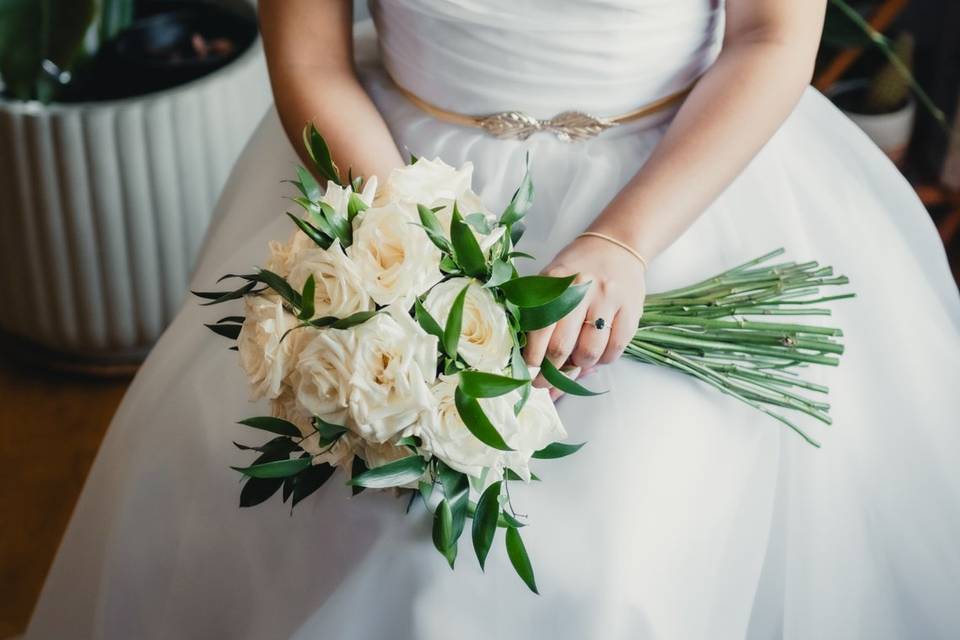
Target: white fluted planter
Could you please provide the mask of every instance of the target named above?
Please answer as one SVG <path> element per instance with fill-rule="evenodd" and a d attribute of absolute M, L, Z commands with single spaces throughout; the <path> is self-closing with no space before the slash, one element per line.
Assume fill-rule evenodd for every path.
<path fill-rule="evenodd" d="M 182 303 L 190 274 L 216 200 L 233 163 L 270 101 L 270 92 L 259 40 L 228 66 L 191 83 L 170 90 L 119 101 L 60 105 L 0 101 L 0 289 L 5 293 L 0 308 L 0 330 L 7 335 L 81 360 L 134 361 L 143 357 Z"/>

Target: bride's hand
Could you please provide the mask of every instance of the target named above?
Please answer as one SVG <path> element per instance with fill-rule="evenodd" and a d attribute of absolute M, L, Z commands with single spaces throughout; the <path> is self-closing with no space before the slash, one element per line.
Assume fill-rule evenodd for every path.
<path fill-rule="evenodd" d="M 633 336 L 642 313 L 645 294 L 645 270 L 643 265 L 627 251 L 599 238 L 587 236 L 577 238 L 561 252 L 542 273 L 552 276 L 566 276 L 578 273 L 576 283 L 591 282 L 582 304 L 556 324 L 530 333 L 524 352 L 525 361 L 531 366 L 539 366 L 545 356 L 558 368 L 569 363 L 585 372 L 599 364 L 609 364 L 620 356 Z M 540 375 L 533 385 L 541 387 L 550 386 Z M 602 318 L 602 329 L 593 323 Z"/>

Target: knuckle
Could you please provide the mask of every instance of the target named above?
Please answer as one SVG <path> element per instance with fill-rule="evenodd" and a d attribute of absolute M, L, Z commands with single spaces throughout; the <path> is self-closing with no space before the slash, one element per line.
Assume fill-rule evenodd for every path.
<path fill-rule="evenodd" d="M 554 277 L 560 277 L 564 276 L 569 275 L 570 271 L 563 263 L 556 263 L 546 268 L 543 275 Z"/>
<path fill-rule="evenodd" d="M 587 366 L 598 361 L 602 354 L 597 349 L 590 347 L 585 348 L 578 348 L 574 354 L 574 363 L 579 366 Z"/>

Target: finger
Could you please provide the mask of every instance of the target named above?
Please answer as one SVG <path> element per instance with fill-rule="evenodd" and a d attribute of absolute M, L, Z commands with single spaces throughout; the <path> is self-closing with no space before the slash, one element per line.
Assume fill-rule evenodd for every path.
<path fill-rule="evenodd" d="M 527 334 L 527 342 L 523 351 L 524 359 L 528 366 L 539 367 L 544 359 L 550 340 L 556 325 L 551 325 L 542 329 L 531 332 Z"/>
<path fill-rule="evenodd" d="M 564 366 L 576 345 L 586 312 L 588 302 L 585 300 L 557 323 L 551 336 L 546 351 L 546 356 L 558 369 Z M 550 386 L 541 374 L 534 382 L 534 386 L 541 387 L 546 387 Z"/>
<path fill-rule="evenodd" d="M 571 363 L 584 369 L 594 366 L 604 354 L 609 340 L 613 321 L 617 314 L 617 309 L 604 300 L 600 300 L 593 304 L 585 317 L 585 321 L 582 325 L 578 340 L 571 357 Z M 598 319 L 601 326 L 597 327 Z"/>
<path fill-rule="evenodd" d="M 625 307 L 620 309 L 613 321 L 608 342 L 599 362 L 601 364 L 610 364 L 619 358 L 635 335 L 642 312 Z"/>

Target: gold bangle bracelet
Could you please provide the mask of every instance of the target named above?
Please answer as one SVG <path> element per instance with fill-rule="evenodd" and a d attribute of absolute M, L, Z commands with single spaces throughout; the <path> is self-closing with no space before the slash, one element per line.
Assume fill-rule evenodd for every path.
<path fill-rule="evenodd" d="M 621 248 L 629 253 L 639 261 L 646 271 L 648 265 L 647 260 L 637 251 L 632 247 L 625 243 L 610 236 L 597 232 L 587 231 L 580 234 L 578 237 L 593 237 L 601 239 L 613 244 Z"/>

